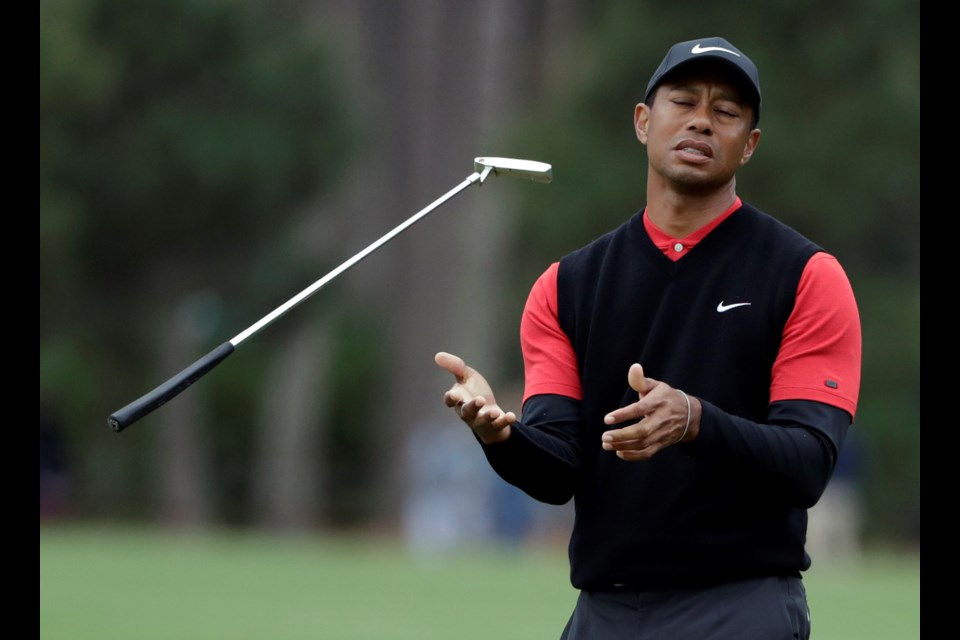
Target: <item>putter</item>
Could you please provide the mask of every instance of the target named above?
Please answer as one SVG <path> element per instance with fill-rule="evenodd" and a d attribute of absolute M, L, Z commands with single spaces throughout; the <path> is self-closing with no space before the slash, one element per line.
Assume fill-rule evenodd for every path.
<path fill-rule="evenodd" d="M 422 210 L 418 212 L 242 332 L 230 340 L 220 345 L 159 386 L 110 415 L 107 421 L 113 431 L 120 432 L 178 395 L 228 357 L 241 344 L 307 299 L 337 277 L 371 254 L 398 235 L 468 187 L 474 184 L 481 186 L 490 175 L 515 177 L 545 184 L 552 181 L 552 167 L 548 164 L 535 161 L 507 158 L 484 157 L 475 159 L 474 166 L 475 171 L 462 182 Z"/>

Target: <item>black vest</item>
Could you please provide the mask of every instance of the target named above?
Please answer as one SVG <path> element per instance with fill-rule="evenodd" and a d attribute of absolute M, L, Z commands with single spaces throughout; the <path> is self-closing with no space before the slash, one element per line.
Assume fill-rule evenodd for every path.
<path fill-rule="evenodd" d="M 637 395 L 627 384 L 627 370 L 634 361 L 643 365 L 645 374 L 707 401 L 726 412 L 759 423 L 766 422 L 772 368 L 805 264 L 820 248 L 775 219 L 745 204 L 677 262 L 670 261 L 648 238 L 640 212 L 622 226 L 561 260 L 558 275 L 558 312 L 560 325 L 571 341 L 577 357 L 583 393 L 583 475 L 576 494 L 577 517 L 570 545 L 572 581 L 578 588 L 600 588 L 621 582 L 638 588 L 705 583 L 773 573 L 795 573 L 810 566 L 803 548 L 806 525 L 806 511 L 785 506 L 771 491 L 730 465 L 710 464 L 686 454 L 682 446 L 668 447 L 646 462 L 625 462 L 599 448 L 605 413 L 636 401 Z"/>

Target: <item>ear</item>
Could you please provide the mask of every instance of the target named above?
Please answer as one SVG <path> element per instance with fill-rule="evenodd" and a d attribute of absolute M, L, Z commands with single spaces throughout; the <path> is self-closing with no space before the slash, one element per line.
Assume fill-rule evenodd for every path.
<path fill-rule="evenodd" d="M 759 143 L 761 135 L 761 129 L 753 129 L 749 135 L 742 154 L 740 162 L 741 166 L 746 164 L 752 156 Z"/>
<path fill-rule="evenodd" d="M 650 110 L 646 104 L 642 103 L 638 103 L 635 108 L 634 120 L 636 136 L 641 143 L 645 145 L 647 144 L 647 130 L 649 122 Z"/>

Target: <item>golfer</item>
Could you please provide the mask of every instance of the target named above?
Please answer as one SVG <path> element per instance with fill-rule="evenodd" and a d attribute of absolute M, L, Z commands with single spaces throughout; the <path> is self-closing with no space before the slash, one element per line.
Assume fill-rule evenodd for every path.
<path fill-rule="evenodd" d="M 581 592 L 562 636 L 567 639 L 750 639 L 809 638 L 810 618 L 801 574 L 812 563 L 804 547 L 808 508 L 815 504 L 829 480 L 857 406 L 861 360 L 860 320 L 852 289 L 838 261 L 805 237 L 738 197 L 736 171 L 752 159 L 760 143 L 761 94 L 758 70 L 745 53 L 723 38 L 713 37 L 674 44 L 654 73 L 634 114 L 635 131 L 648 159 L 646 205 L 620 226 L 549 266 L 531 289 L 519 328 L 525 368 L 522 417 L 499 405 L 487 381 L 455 354 L 437 353 L 436 363 L 456 378 L 443 399 L 473 431 L 491 465 L 504 479 L 540 501 L 561 505 L 574 498 L 576 513 L 569 549 L 571 583 Z"/>

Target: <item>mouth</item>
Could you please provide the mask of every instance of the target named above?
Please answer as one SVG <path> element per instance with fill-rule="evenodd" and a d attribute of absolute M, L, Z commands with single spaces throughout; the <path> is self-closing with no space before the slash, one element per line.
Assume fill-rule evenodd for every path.
<path fill-rule="evenodd" d="M 690 139 L 683 139 L 675 146 L 675 150 L 686 156 L 695 158 L 708 159 L 713 157 L 713 151 L 711 147 L 705 143 Z"/>

